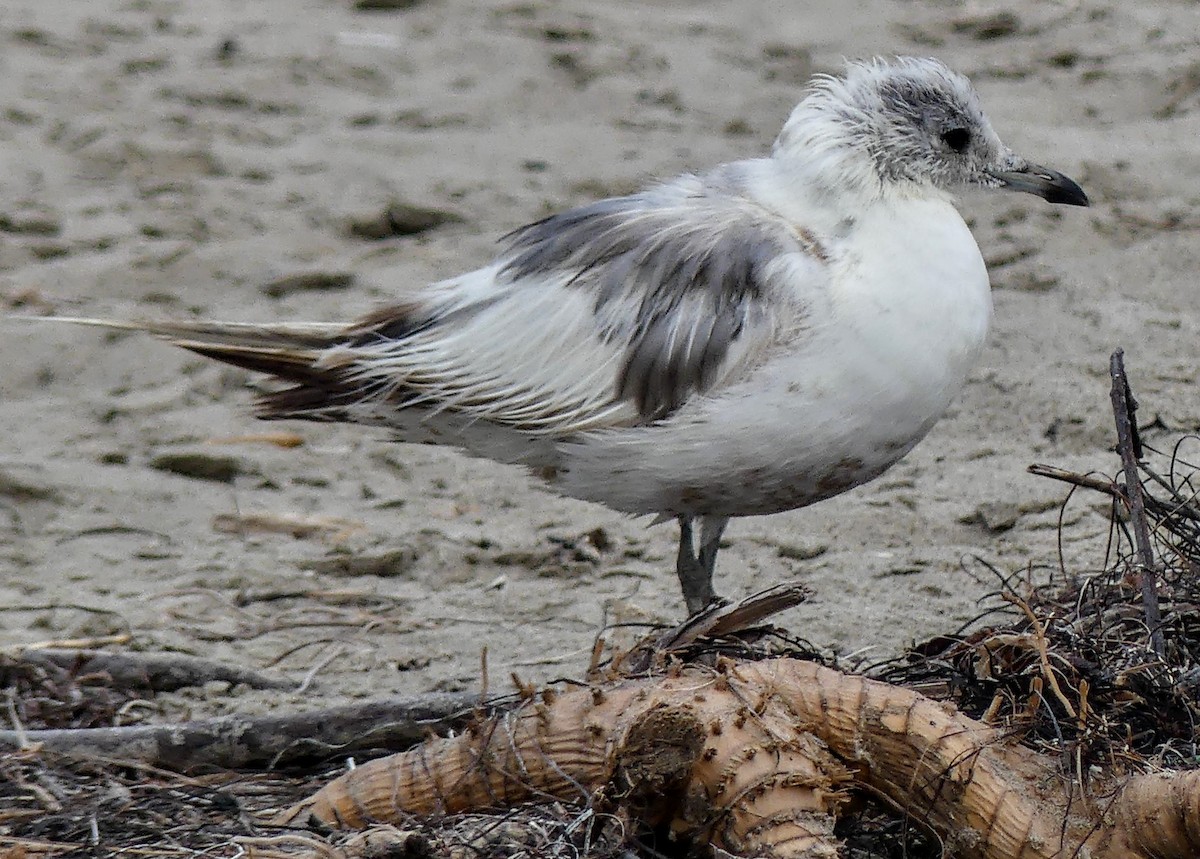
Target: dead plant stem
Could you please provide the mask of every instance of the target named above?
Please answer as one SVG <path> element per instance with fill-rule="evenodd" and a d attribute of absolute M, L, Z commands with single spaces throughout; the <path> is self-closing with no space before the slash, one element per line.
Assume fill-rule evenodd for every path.
<path fill-rule="evenodd" d="M 1143 490 L 1138 470 L 1138 444 L 1136 440 L 1133 419 L 1136 404 L 1129 386 L 1123 360 L 1123 350 L 1119 348 L 1110 357 L 1111 396 L 1118 439 L 1118 452 L 1122 460 L 1138 562 L 1141 572 L 1141 590 L 1145 619 L 1149 631 L 1151 648 L 1161 659 L 1166 655 L 1157 590 L 1157 579 L 1148 523 L 1146 517 Z"/>

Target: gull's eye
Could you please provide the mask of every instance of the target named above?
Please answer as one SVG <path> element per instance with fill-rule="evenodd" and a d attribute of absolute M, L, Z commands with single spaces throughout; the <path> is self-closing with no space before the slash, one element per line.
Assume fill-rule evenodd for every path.
<path fill-rule="evenodd" d="M 953 151 L 960 154 L 964 152 L 970 143 L 971 137 L 970 131 L 966 128 L 960 127 L 956 127 L 943 132 L 941 136 L 942 141 Z"/>

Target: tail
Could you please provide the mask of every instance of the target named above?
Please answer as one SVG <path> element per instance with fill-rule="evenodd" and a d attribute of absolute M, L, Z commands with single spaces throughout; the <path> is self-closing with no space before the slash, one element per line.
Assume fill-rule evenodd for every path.
<path fill-rule="evenodd" d="M 71 317 L 43 317 L 39 319 L 120 330 L 143 331 L 196 354 L 286 382 L 291 386 L 261 395 L 256 402 L 256 415 L 264 420 L 297 419 L 324 421 L 347 420 L 346 407 L 369 398 L 380 383 L 361 380 L 353 371 L 356 357 L 352 349 L 378 339 L 406 334 L 416 327 L 411 318 L 412 308 L 395 307 L 375 312 L 356 323 L 288 323 L 272 324 L 170 321 L 127 321 Z"/>

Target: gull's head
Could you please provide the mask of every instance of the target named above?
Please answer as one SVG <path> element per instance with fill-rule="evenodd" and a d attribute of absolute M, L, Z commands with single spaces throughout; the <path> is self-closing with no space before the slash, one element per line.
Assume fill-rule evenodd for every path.
<path fill-rule="evenodd" d="M 775 143 L 774 158 L 837 170 L 839 183 L 859 184 L 867 191 L 901 190 L 950 193 L 968 187 L 1001 188 L 1033 193 L 1052 203 L 1088 205 L 1087 197 L 1076 183 L 1060 173 L 1025 160 L 1003 144 L 989 122 L 968 79 L 933 58 L 900 58 L 849 63 L 843 77 L 820 77 L 807 97 L 798 105 Z"/>

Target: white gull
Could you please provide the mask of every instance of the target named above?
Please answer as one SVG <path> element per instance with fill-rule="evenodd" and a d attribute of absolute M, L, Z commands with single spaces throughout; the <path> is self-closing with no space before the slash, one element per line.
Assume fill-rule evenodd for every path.
<path fill-rule="evenodd" d="M 351 324 L 131 323 L 199 354 L 274 376 L 289 386 L 260 398 L 259 417 L 353 422 L 388 427 L 400 441 L 455 446 L 471 454 L 527 467 L 560 493 L 628 512 L 677 519 L 682 529 L 676 570 L 690 612 L 713 600 L 712 576 L 719 540 L 729 518 L 801 508 L 873 479 L 906 454 L 933 426 L 961 387 L 984 342 L 992 309 L 988 276 L 978 247 L 954 205 L 954 191 L 974 187 L 1028 191 L 1054 203 L 1087 205 L 1083 191 L 1067 177 L 1016 156 L 995 134 L 968 80 L 932 58 L 850 63 L 843 77 L 820 77 L 792 113 L 768 157 L 739 161 L 548 217 L 506 235 L 498 258 L 483 268 L 421 288 Z"/>

